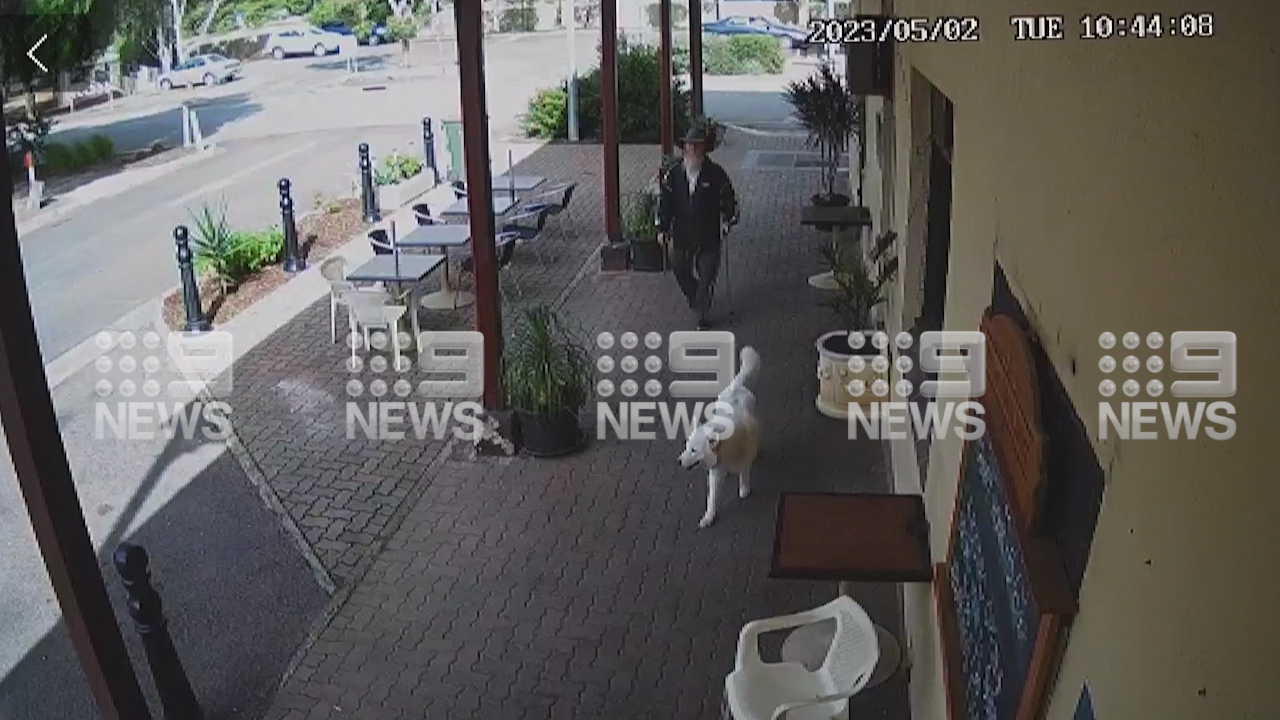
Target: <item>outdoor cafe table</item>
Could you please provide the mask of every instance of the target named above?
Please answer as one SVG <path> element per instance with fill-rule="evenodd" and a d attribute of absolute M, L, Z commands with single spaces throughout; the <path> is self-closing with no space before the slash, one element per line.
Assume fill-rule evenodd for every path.
<path fill-rule="evenodd" d="M 500 216 L 506 214 L 517 204 L 518 200 L 512 197 L 508 190 L 495 188 L 492 194 L 494 216 Z M 469 213 L 468 198 L 460 198 L 441 213 L 442 218 L 457 219 L 468 217 Z"/>
<path fill-rule="evenodd" d="M 770 577 L 851 582 L 932 582 L 933 568 L 929 543 L 929 527 L 920 495 L 852 493 L 783 492 L 780 497 Z M 827 623 L 814 623 L 797 629 L 783 642 L 783 659 L 814 667 L 821 663 L 834 635 L 834 627 Z M 875 625 L 881 657 L 867 687 L 875 686 L 894 674 L 901 662 L 901 649 L 897 640 L 886 629 Z"/>
<path fill-rule="evenodd" d="M 379 282 L 383 283 L 410 284 L 410 302 L 409 306 L 414 342 L 416 342 L 420 332 L 417 310 L 417 288 L 424 279 L 445 261 L 444 255 L 404 254 L 395 252 L 391 254 L 377 255 L 347 275 L 346 280 L 355 283 L 368 283 Z"/>
<path fill-rule="evenodd" d="M 470 305 L 474 300 L 472 294 L 455 289 L 450 276 L 447 251 L 451 248 L 465 247 L 470 239 L 470 226 L 462 224 L 433 224 L 419 226 L 403 237 L 397 240 L 397 246 L 403 248 L 440 248 L 444 259 L 444 274 L 441 289 L 418 300 L 421 307 L 435 310 L 454 309 Z"/>

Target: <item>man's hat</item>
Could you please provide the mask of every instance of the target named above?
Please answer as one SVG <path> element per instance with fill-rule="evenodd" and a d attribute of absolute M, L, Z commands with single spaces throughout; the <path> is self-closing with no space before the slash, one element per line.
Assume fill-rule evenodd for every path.
<path fill-rule="evenodd" d="M 709 139 L 703 130 L 696 128 L 692 128 L 687 131 L 684 137 L 678 140 L 678 144 L 683 145 L 691 143 L 699 143 L 704 145 L 708 145 Z"/>

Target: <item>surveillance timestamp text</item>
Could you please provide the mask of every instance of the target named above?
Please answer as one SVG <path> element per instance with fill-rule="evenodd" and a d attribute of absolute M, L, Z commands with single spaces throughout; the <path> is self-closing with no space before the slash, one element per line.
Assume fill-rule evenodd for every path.
<path fill-rule="evenodd" d="M 980 40 L 980 23 L 978 18 L 965 16 L 908 17 L 872 16 L 853 18 L 815 19 L 809 21 L 807 42 L 813 44 L 881 43 L 890 42 L 971 42 Z"/>

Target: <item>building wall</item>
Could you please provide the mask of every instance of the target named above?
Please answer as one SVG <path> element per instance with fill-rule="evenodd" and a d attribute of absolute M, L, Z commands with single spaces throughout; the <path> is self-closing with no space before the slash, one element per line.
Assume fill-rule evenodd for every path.
<path fill-rule="evenodd" d="M 1077 18 L 1088 11 L 1122 16 L 1154 11 L 1162 3 L 1116 0 L 1073 2 L 1064 42 L 1014 43 L 1009 15 L 1061 12 L 1062 4 L 1048 0 L 965 0 L 946 4 L 946 15 L 979 15 L 983 37 L 979 43 L 898 45 L 891 158 L 876 168 L 887 188 L 881 223 L 899 232 L 904 281 L 890 304 L 890 329 L 912 303 L 913 245 L 922 231 L 911 211 L 923 188 L 912 145 L 927 135 L 929 82 L 955 103 L 954 197 L 946 328 L 972 331 L 991 299 L 993 262 L 1000 261 L 1093 441 L 1108 482 L 1079 605 L 1047 710 L 1050 720 L 1070 719 L 1083 682 L 1088 681 L 1099 718 L 1183 720 L 1274 717 L 1280 704 L 1280 581 L 1271 567 L 1280 548 L 1280 491 L 1274 489 L 1267 410 L 1280 396 L 1264 378 L 1280 352 L 1276 336 L 1280 258 L 1274 224 L 1280 216 L 1280 42 L 1280 3 L 1204 0 L 1194 10 L 1215 13 L 1216 38 L 1079 40 Z M 1230 441 L 1098 441 L 1099 334 L 1106 331 L 1232 330 L 1240 342 L 1237 435 Z M 915 720 L 940 720 L 946 716 L 939 646 L 930 587 L 909 585 L 904 592 Z M 959 441 L 934 441 L 925 488 L 935 558 L 944 559 L 959 466 Z M 894 447 L 899 491 L 918 489 L 906 447 Z M 900 0 L 893 5 L 897 16 L 937 15 L 937 0 Z M 873 117 L 887 109 L 873 102 Z"/>

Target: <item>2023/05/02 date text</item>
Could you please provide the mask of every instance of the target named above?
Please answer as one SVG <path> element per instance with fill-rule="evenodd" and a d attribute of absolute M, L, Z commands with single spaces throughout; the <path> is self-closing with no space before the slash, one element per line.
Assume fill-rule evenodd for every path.
<path fill-rule="evenodd" d="M 876 16 L 854 18 L 816 19 L 809 21 L 807 42 L 813 44 L 879 43 L 887 42 L 971 42 L 980 40 L 980 24 L 978 18 L 958 16 L 920 17 L 899 17 Z"/>

